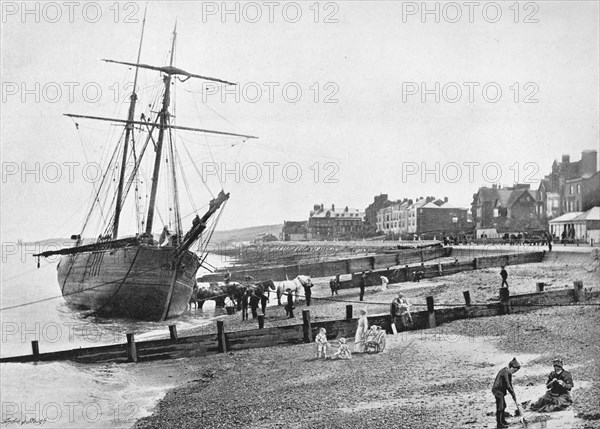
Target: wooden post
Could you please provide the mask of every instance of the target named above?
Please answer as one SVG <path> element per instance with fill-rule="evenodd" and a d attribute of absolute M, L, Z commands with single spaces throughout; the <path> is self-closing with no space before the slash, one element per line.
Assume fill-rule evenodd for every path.
<path fill-rule="evenodd" d="M 353 315 L 353 306 L 351 305 L 347 305 L 346 308 L 346 319 L 352 319 Z"/>
<path fill-rule="evenodd" d="M 176 325 L 169 325 L 170 339 L 174 341 L 178 339 L 178 337 Z"/>
<path fill-rule="evenodd" d="M 471 301 L 470 292 L 468 291 L 463 291 L 463 295 L 465 300 L 465 305 L 467 306 L 471 306 Z"/>
<path fill-rule="evenodd" d="M 583 285 L 583 281 L 574 281 L 573 286 L 574 284 L 574 301 L 578 303 L 580 302 L 584 302 L 585 300 Z"/>
<path fill-rule="evenodd" d="M 126 334 L 127 338 L 127 349 L 128 361 L 131 362 L 138 362 L 136 345 L 134 335 L 133 333 L 128 333 Z"/>
<path fill-rule="evenodd" d="M 35 362 L 39 360 L 39 345 L 38 340 L 34 340 L 31 342 L 32 350 L 32 354 L 34 358 Z"/>
<path fill-rule="evenodd" d="M 221 353 L 226 353 L 227 351 L 226 341 L 224 329 L 224 322 L 222 321 L 217 321 L 217 328 L 218 352 Z"/>
<path fill-rule="evenodd" d="M 420 252 L 420 261 L 423 262 L 424 262 L 424 254 L 422 250 Z"/>
<path fill-rule="evenodd" d="M 503 287 L 500 288 L 500 292 L 501 314 L 510 314 L 510 296 L 509 289 L 504 287 Z"/>
<path fill-rule="evenodd" d="M 429 328 L 435 328 L 436 326 L 436 319 L 434 307 L 434 298 L 431 296 L 427 296 L 429 297 L 426 297 L 429 322 Z"/>
<path fill-rule="evenodd" d="M 264 327 L 264 316 L 265 315 L 262 314 L 258 315 L 258 325 L 259 329 L 263 329 Z"/>
<path fill-rule="evenodd" d="M 303 322 L 303 339 L 304 343 L 308 343 L 312 342 L 312 334 L 310 318 L 310 310 L 306 309 L 305 308 L 302 312 Z"/>
<path fill-rule="evenodd" d="M 543 282 L 536 282 L 536 292 L 543 292 L 544 290 L 545 283 Z"/>
<path fill-rule="evenodd" d="M 478 260 L 479 259 L 475 258 L 473 260 L 473 266 L 476 271 L 478 268 Z"/>

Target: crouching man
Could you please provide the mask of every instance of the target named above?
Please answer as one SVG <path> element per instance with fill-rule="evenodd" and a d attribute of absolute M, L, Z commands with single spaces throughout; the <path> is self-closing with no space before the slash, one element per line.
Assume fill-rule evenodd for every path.
<path fill-rule="evenodd" d="M 553 362 L 554 371 L 550 372 L 546 386 L 548 390 L 544 396 L 539 399 L 535 403 L 531 405 L 530 409 L 534 411 L 545 412 L 558 411 L 563 410 L 572 404 L 572 400 L 570 392 L 573 387 L 573 380 L 570 372 L 563 369 L 563 360 L 557 357 Z"/>
<path fill-rule="evenodd" d="M 520 369 L 520 365 L 514 357 L 507 367 L 502 368 L 498 373 L 496 377 L 492 388 L 492 392 L 495 398 L 496 404 L 496 416 L 497 428 L 507 428 L 509 426 L 505 419 L 504 414 L 506 407 L 505 397 L 508 392 L 512 397 L 516 405 L 517 401 L 512 382 L 512 375 Z"/>

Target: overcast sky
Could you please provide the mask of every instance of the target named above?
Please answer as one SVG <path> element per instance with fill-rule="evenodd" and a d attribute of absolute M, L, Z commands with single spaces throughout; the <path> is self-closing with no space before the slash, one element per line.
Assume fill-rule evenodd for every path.
<path fill-rule="evenodd" d="M 381 192 L 393 199 L 425 196 L 448 197 L 453 205 L 468 207 L 479 186 L 529 181 L 534 188 L 563 152 L 578 161 L 582 150 L 599 148 L 599 4 L 594 1 L 503 2 L 481 2 L 471 9 L 462 3 L 426 3 L 431 13 L 423 14 L 422 2 L 285 2 L 227 3 L 227 14 L 221 2 L 149 2 L 141 63 L 166 65 L 172 29 L 177 19 L 176 65 L 188 71 L 240 83 L 231 93 L 193 79 L 176 85 L 176 123 L 182 125 L 258 135 L 258 140 L 227 139 L 182 132 L 180 137 L 206 175 L 214 164 L 231 172 L 222 179 L 231 199 L 220 221 L 219 230 L 306 219 L 314 203 L 364 208 Z M 2 240 L 36 240 L 78 233 L 93 189 L 86 163 L 101 161 L 114 141 L 107 138 L 107 131 L 117 128 L 108 123 L 79 120 L 79 130 L 63 112 L 125 118 L 128 80 L 133 72 L 126 67 L 102 62 L 103 58 L 135 62 L 144 3 L 76 3 L 71 9 L 62 3 L 28 3 L 28 13 L 21 2 L 3 2 L 1 31 L 2 79 Z M 210 200 L 189 161 L 183 161 L 197 206 Z M 149 92 L 158 73 L 145 70 L 140 76 L 141 97 Z M 221 188 L 214 175 L 207 176 L 214 193 Z"/>

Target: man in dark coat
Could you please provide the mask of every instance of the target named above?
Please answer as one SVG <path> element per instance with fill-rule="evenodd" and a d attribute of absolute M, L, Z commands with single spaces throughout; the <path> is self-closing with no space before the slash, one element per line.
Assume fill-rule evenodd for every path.
<path fill-rule="evenodd" d="M 505 266 L 502 266 L 500 274 L 502 279 L 502 282 L 501 287 L 507 287 L 508 289 L 508 285 L 507 280 L 508 274 L 505 268 Z"/>
<path fill-rule="evenodd" d="M 547 251 L 552 251 L 552 243 L 553 239 L 551 234 L 548 232 L 546 232 L 546 237 L 547 243 L 549 250 Z"/>
<path fill-rule="evenodd" d="M 541 412 L 558 411 L 563 410 L 572 404 L 572 400 L 570 392 L 574 385 L 572 375 L 567 371 L 563 369 L 563 360 L 557 357 L 553 362 L 554 371 L 550 372 L 546 386 L 548 390 L 544 396 L 539 399 L 535 403 L 531 405 L 531 410 Z"/>
<path fill-rule="evenodd" d="M 309 306 L 310 306 L 311 302 L 312 291 L 311 290 L 313 285 L 310 282 L 308 283 L 303 284 L 304 291 L 305 293 L 306 305 Z"/>
<path fill-rule="evenodd" d="M 294 300 L 293 295 L 291 289 L 288 288 L 286 291 L 287 297 L 287 304 L 285 308 L 286 309 L 286 313 L 288 316 L 288 318 L 294 318 L 293 310 L 294 308 Z"/>
<path fill-rule="evenodd" d="M 366 279 L 367 277 L 365 272 L 362 272 L 359 286 L 360 288 L 360 301 L 363 301 L 365 291 L 366 283 Z"/>
<path fill-rule="evenodd" d="M 267 297 L 268 292 L 266 293 L 263 291 L 260 298 L 261 305 L 261 309 L 264 316 L 266 314 L 266 310 L 267 304 L 269 301 L 268 295 Z"/>
<path fill-rule="evenodd" d="M 250 306 L 253 318 L 255 320 L 258 316 L 258 312 L 257 312 L 260 302 L 260 298 L 256 295 L 254 291 L 250 291 Z"/>
<path fill-rule="evenodd" d="M 504 414 L 506 407 L 505 397 L 508 391 L 512 397 L 515 403 L 517 403 L 516 397 L 512 383 L 512 375 L 520 369 L 520 365 L 514 357 L 507 367 L 502 368 L 498 373 L 493 384 L 492 391 L 496 401 L 496 416 L 497 428 L 508 428 L 509 426 L 505 419 Z"/>
<path fill-rule="evenodd" d="M 247 320 L 248 318 L 248 313 L 249 295 L 247 290 L 245 290 L 241 299 L 242 320 Z"/>
<path fill-rule="evenodd" d="M 332 297 L 334 294 L 334 292 L 337 296 L 339 287 L 338 283 L 337 278 L 334 278 L 330 280 L 330 285 L 331 293 Z"/>

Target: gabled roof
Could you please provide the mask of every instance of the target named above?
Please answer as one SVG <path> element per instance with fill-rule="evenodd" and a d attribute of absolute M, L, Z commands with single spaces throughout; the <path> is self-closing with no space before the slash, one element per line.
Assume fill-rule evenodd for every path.
<path fill-rule="evenodd" d="M 497 193 L 498 189 L 493 189 L 482 187 L 478 189 L 479 200 L 481 203 L 488 202 L 494 202 L 498 199 Z"/>
<path fill-rule="evenodd" d="M 553 223 L 568 222 L 574 220 L 574 218 L 583 214 L 583 212 L 569 212 L 549 221 L 549 223 Z"/>
<path fill-rule="evenodd" d="M 587 211 L 572 219 L 574 221 L 595 220 L 600 220 L 600 207 L 596 206 Z"/>
<path fill-rule="evenodd" d="M 508 207 L 513 204 L 510 204 L 511 197 L 513 196 L 514 192 L 520 192 L 518 191 L 504 190 L 500 189 L 502 190 L 496 190 L 497 194 L 497 198 L 498 200 L 497 205 L 498 205 L 502 207 Z"/>
<path fill-rule="evenodd" d="M 526 194 L 527 194 L 536 202 L 538 194 L 537 191 L 533 191 L 528 189 L 517 189 L 515 190 L 501 189 L 497 191 L 498 199 L 496 203 L 496 206 L 507 208 L 511 207 L 518 201 Z"/>

